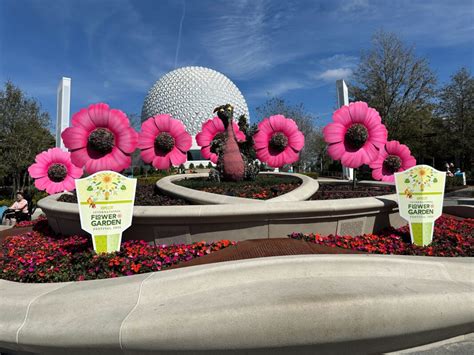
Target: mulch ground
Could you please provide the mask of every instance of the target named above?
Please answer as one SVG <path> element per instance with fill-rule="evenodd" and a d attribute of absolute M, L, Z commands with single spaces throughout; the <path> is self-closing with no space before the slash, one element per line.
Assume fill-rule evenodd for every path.
<path fill-rule="evenodd" d="M 303 241 L 286 238 L 274 238 L 270 239 L 259 239 L 242 241 L 235 245 L 189 261 L 174 265 L 168 269 L 173 269 L 191 266 L 209 264 L 228 261 L 266 257 L 292 255 L 319 254 L 364 254 L 362 252 L 340 248 L 329 247 Z"/>

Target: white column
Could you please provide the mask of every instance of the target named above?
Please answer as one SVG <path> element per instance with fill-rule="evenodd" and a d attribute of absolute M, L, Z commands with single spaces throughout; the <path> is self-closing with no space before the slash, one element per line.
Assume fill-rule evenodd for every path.
<path fill-rule="evenodd" d="M 56 134 L 56 147 L 66 150 L 63 142 L 61 138 L 61 132 L 69 126 L 70 116 L 70 103 L 71 83 L 71 79 L 63 76 L 59 83 L 57 93 L 57 111 Z"/>
<path fill-rule="evenodd" d="M 341 107 L 345 105 L 349 105 L 348 90 L 348 88 L 344 80 L 337 80 L 336 82 L 337 96 L 337 101 L 338 107 Z M 353 180 L 353 170 L 352 168 L 344 167 L 343 165 L 342 171 L 343 175 L 343 179 Z"/>

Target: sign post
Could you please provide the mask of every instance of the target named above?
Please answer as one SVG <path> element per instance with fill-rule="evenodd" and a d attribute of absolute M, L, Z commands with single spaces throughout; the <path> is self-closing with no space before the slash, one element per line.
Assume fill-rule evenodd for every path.
<path fill-rule="evenodd" d="M 128 178 L 118 173 L 111 171 L 101 171 L 85 178 L 76 180 L 76 189 L 80 214 L 81 228 L 92 235 L 94 250 L 98 253 L 120 251 L 121 239 L 123 231 L 130 227 L 132 221 L 136 187 L 136 179 Z"/>
<path fill-rule="evenodd" d="M 403 172 L 395 173 L 395 181 L 400 215 L 409 222 L 412 243 L 421 246 L 429 245 L 432 241 L 434 225 L 435 220 L 441 216 L 442 212 L 445 186 L 446 172 L 441 172 L 427 165 L 417 165 Z"/>

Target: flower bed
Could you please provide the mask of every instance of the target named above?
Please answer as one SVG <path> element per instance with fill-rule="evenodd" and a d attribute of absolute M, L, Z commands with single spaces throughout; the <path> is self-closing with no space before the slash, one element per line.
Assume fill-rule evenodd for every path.
<path fill-rule="evenodd" d="M 144 241 L 128 241 L 123 243 L 120 252 L 98 255 L 93 251 L 90 237 L 74 236 L 59 238 L 53 235 L 45 220 L 35 223 L 34 231 L 20 235 L 7 237 L 1 244 L 0 255 L 0 278 L 13 281 L 42 283 L 51 282 L 77 281 L 125 276 L 162 270 L 178 263 L 202 256 L 235 244 L 235 242 L 224 240 L 209 243 L 199 242 L 187 245 L 183 244 L 152 246 Z"/>
<path fill-rule="evenodd" d="M 17 223 L 12 227 L 15 228 L 21 228 L 33 226 L 40 222 L 44 220 L 46 220 L 46 216 L 43 214 L 41 214 L 37 219 L 28 221 L 22 221 Z"/>
<path fill-rule="evenodd" d="M 366 234 L 358 237 L 332 235 L 326 236 L 322 236 L 318 234 L 311 234 L 293 233 L 288 237 L 327 246 L 344 248 L 378 254 L 418 255 L 429 256 L 441 256 L 445 257 L 460 256 L 470 257 L 474 256 L 474 219 L 469 219 L 459 220 L 455 218 L 442 216 L 436 221 L 434 230 L 433 241 L 429 246 L 421 247 L 410 243 L 410 236 L 409 227 L 405 226 L 397 229 L 389 229 L 377 235 L 373 234 Z"/>
<path fill-rule="evenodd" d="M 178 185 L 188 188 L 212 193 L 245 198 L 259 199 L 264 200 L 279 196 L 289 192 L 297 188 L 301 185 L 301 179 L 294 177 L 282 176 L 280 177 L 268 175 L 259 175 L 255 181 L 225 182 L 216 183 L 205 178 L 197 178 L 181 180 L 174 182 Z"/>
<path fill-rule="evenodd" d="M 166 195 L 162 193 L 157 189 L 155 184 L 157 179 L 154 180 L 146 181 L 146 183 L 139 183 L 136 188 L 135 203 L 136 206 L 168 206 L 185 205 L 189 205 L 190 203 L 183 199 L 171 197 Z M 64 194 L 59 197 L 58 201 L 65 202 L 73 203 L 77 203 L 77 198 L 75 191 L 71 194 Z"/>
<path fill-rule="evenodd" d="M 362 185 L 358 185 L 354 191 L 352 185 L 353 184 L 340 184 L 320 183 L 318 191 L 309 199 L 312 200 L 318 200 L 341 199 L 349 198 L 370 197 L 392 194 L 395 193 L 395 186 L 390 186 L 372 185 L 368 186 Z"/>

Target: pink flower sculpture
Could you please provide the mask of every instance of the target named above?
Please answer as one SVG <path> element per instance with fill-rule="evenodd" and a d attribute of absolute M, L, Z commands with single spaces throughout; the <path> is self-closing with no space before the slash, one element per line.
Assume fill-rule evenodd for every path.
<path fill-rule="evenodd" d="M 372 176 L 374 179 L 389 182 L 394 182 L 394 173 L 403 171 L 416 165 L 416 159 L 411 154 L 409 148 L 405 145 L 401 144 L 397 141 L 388 141 L 385 145 L 379 152 L 378 156 L 369 166 L 373 169 Z"/>
<path fill-rule="evenodd" d="M 201 153 L 204 158 L 209 160 L 215 164 L 217 164 L 218 156 L 215 149 L 216 147 L 216 142 L 224 137 L 226 131 L 224 125 L 222 121 L 219 117 L 215 117 L 212 119 L 210 119 L 205 122 L 202 127 L 202 131 L 196 135 L 196 140 L 197 144 L 201 147 Z M 242 142 L 246 140 L 244 133 L 240 131 L 238 125 L 233 121 L 232 123 L 234 132 L 236 137 L 237 141 Z"/>
<path fill-rule="evenodd" d="M 35 179 L 35 186 L 40 190 L 45 190 L 49 194 L 53 194 L 65 191 L 71 191 L 75 189 L 75 180 L 81 177 L 83 173 L 82 169 L 74 165 L 71 161 L 71 153 L 62 151 L 60 148 L 52 148 L 37 155 L 35 159 L 35 163 L 31 165 L 28 169 L 30 176 Z"/>
<path fill-rule="evenodd" d="M 72 116 L 72 126 L 65 129 L 61 135 L 65 145 L 71 152 L 71 159 L 74 164 L 79 167 L 85 167 L 86 172 L 92 174 L 99 171 L 106 170 L 110 170 L 119 172 L 129 167 L 131 163 L 131 159 L 130 154 L 134 152 L 137 144 L 138 135 L 130 125 L 128 118 L 122 111 L 115 109 L 110 109 L 108 105 L 103 103 L 90 105 L 88 109 L 82 109 Z"/>
<path fill-rule="evenodd" d="M 369 164 L 377 158 L 379 149 L 382 149 L 387 140 L 388 133 L 386 128 L 381 122 L 381 118 L 379 114 L 375 109 L 371 108 L 364 102 L 354 102 L 348 106 L 344 106 L 333 113 L 333 122 L 325 126 L 323 130 L 324 139 L 329 144 L 328 151 L 329 155 L 335 160 L 341 160 L 342 165 L 352 168 L 357 168 L 364 164 Z"/>
<path fill-rule="evenodd" d="M 305 141 L 304 136 L 298 128 L 296 123 L 292 119 L 286 118 L 282 115 L 275 115 L 266 118 L 258 124 L 258 132 L 253 136 L 257 158 L 261 161 L 266 163 L 272 167 L 281 167 L 286 164 L 291 164 L 299 159 L 299 153 L 303 147 Z"/>
<path fill-rule="evenodd" d="M 167 170 L 171 165 L 178 166 L 186 162 L 187 158 L 186 153 L 191 147 L 192 143 L 192 139 L 190 135 L 186 130 L 182 122 L 166 114 L 161 114 L 150 118 L 143 122 L 139 136 L 138 148 L 142 149 L 141 154 L 142 159 L 147 163 L 151 163 L 156 169 Z"/>

